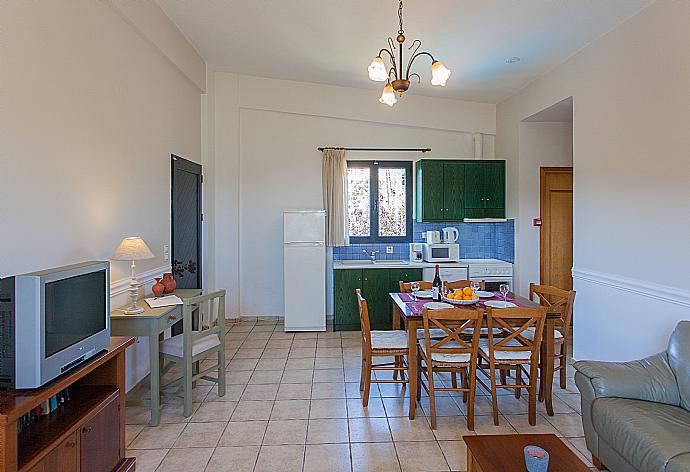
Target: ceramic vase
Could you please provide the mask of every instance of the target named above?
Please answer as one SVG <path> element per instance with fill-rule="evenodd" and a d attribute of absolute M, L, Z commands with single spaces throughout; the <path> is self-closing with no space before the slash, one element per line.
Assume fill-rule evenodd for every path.
<path fill-rule="evenodd" d="M 165 291 L 165 285 L 161 282 L 162 278 L 155 278 L 156 283 L 152 286 L 152 291 L 155 297 L 159 297 L 162 296 Z"/>
<path fill-rule="evenodd" d="M 526 446 L 524 449 L 525 464 L 528 472 L 547 472 L 549 461 L 549 455 L 547 451 L 537 446 Z"/>
<path fill-rule="evenodd" d="M 176 282 L 172 276 L 172 273 L 164 273 L 163 275 L 162 284 L 163 284 L 165 288 L 164 293 L 167 294 L 171 293 L 175 290 L 176 286 Z"/>

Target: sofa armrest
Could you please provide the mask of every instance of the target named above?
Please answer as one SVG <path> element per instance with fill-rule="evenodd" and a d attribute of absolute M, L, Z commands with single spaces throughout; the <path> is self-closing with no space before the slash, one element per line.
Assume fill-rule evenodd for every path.
<path fill-rule="evenodd" d="M 661 353 L 641 360 L 626 362 L 577 361 L 574 365 L 575 369 L 591 383 L 595 398 L 610 397 L 616 397 L 656 402 L 678 406 L 680 402 L 680 396 L 675 376 L 668 363 L 666 353 Z"/>

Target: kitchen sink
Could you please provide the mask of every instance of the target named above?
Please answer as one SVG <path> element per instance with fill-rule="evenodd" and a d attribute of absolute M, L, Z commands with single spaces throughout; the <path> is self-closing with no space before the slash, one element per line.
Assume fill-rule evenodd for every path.
<path fill-rule="evenodd" d="M 375 265 L 405 265 L 409 264 L 409 261 L 405 260 L 377 260 L 372 262 Z"/>
<path fill-rule="evenodd" d="M 373 261 L 366 259 L 368 260 L 340 260 L 339 262 L 344 265 L 373 265 L 374 263 Z"/>
<path fill-rule="evenodd" d="M 340 260 L 339 262 L 344 265 L 365 265 L 388 266 L 394 266 L 405 265 L 409 264 L 409 260 L 378 260 L 374 261 L 367 259 L 362 260 Z"/>

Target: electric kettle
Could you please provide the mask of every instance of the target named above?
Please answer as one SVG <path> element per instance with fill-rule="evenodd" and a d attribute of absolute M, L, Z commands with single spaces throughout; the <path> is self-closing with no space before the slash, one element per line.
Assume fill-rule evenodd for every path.
<path fill-rule="evenodd" d="M 453 243 L 457 241 L 459 236 L 459 233 L 456 227 L 447 227 L 442 229 L 443 235 L 443 242 L 446 243 Z"/>

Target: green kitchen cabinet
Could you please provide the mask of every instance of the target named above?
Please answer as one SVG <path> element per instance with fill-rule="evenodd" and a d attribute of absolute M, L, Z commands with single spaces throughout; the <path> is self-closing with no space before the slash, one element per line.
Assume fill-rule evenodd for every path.
<path fill-rule="evenodd" d="M 360 324 L 358 307 L 355 290 L 362 287 L 362 269 L 344 269 L 334 271 L 334 328 L 336 331 L 343 330 L 360 330 Z"/>
<path fill-rule="evenodd" d="M 505 218 L 505 161 L 475 161 L 465 163 L 464 176 L 464 218 Z"/>
<path fill-rule="evenodd" d="M 389 293 L 399 291 L 399 281 L 405 282 L 422 280 L 422 268 L 372 268 L 370 269 L 339 269 L 334 271 L 334 327 L 335 331 L 348 330 L 360 330 L 359 314 L 355 291 L 359 287 L 362 291 L 362 295 L 367 301 L 370 319 L 371 329 L 381 330 L 392 329 L 392 314 Z"/>
<path fill-rule="evenodd" d="M 458 221 L 462 219 L 464 214 L 464 161 L 452 161 L 423 159 L 417 162 L 416 177 L 417 198 L 416 203 L 416 217 L 418 222 L 427 221 Z"/>

